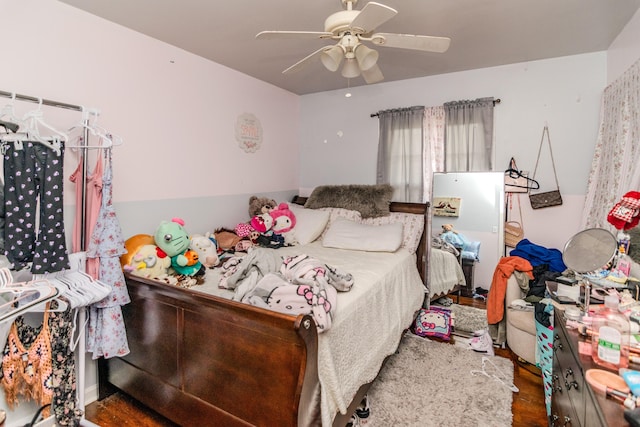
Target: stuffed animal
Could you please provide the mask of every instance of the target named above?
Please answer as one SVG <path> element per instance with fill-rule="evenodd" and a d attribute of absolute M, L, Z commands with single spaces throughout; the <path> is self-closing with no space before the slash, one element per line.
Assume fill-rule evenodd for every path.
<path fill-rule="evenodd" d="M 288 203 L 280 203 L 277 208 L 269 213 L 273 220 L 273 224 L 271 228 L 274 233 L 284 236 L 286 245 L 293 243 L 294 237 L 292 231 L 296 224 L 296 218 L 294 213 L 289 208 Z"/>
<path fill-rule="evenodd" d="M 124 268 L 127 265 L 131 264 L 132 259 L 141 247 L 145 245 L 155 245 L 155 241 L 153 235 L 143 234 L 138 234 L 128 238 L 125 242 L 125 249 L 128 251 L 120 257 L 121 266 Z"/>
<path fill-rule="evenodd" d="M 185 251 L 183 255 L 186 260 L 186 265 L 179 264 L 178 256 L 171 258 L 171 267 L 180 275 L 189 276 L 204 275 L 204 266 L 199 262 L 199 258 L 198 253 L 194 250 L 190 249 Z"/>
<path fill-rule="evenodd" d="M 269 213 L 257 215 L 252 218 L 250 224 L 254 231 L 259 234 L 249 233 L 250 240 L 261 246 L 275 248 L 292 244 L 294 240 L 292 230 L 296 223 L 295 214 L 291 211 L 286 203 L 282 203 Z"/>
<path fill-rule="evenodd" d="M 123 266 L 124 271 L 127 271 L 134 275 L 141 277 L 166 281 L 171 282 L 172 278 L 174 285 L 177 280 L 168 274 L 171 263 L 170 257 L 158 257 L 157 246 L 154 244 L 147 244 L 138 248 L 131 258 L 128 264 Z"/>
<path fill-rule="evenodd" d="M 269 213 L 260 214 L 252 217 L 250 224 L 253 229 L 254 230 L 262 234 L 264 234 L 272 230 L 274 223 L 273 216 Z"/>
<path fill-rule="evenodd" d="M 452 232 L 457 234 L 457 231 L 454 230 L 453 225 L 454 224 L 444 224 L 442 225 L 443 233 L 448 232 Z"/>
<path fill-rule="evenodd" d="M 249 208 L 248 210 L 250 219 L 258 215 L 264 214 L 269 212 L 277 207 L 277 203 L 274 199 L 270 199 L 266 197 L 251 196 L 249 200 Z"/>
<path fill-rule="evenodd" d="M 204 268 L 200 262 L 196 259 L 194 263 L 194 255 L 197 259 L 197 254 L 194 250 L 191 254 L 186 254 L 189 249 L 190 241 L 188 234 L 184 228 L 184 221 L 179 218 L 173 218 L 171 222 L 163 221 L 158 227 L 154 235 L 155 243 L 161 251 L 160 256 L 163 254 L 169 257 L 171 261 L 171 265 L 178 274 L 182 274 L 190 276 L 204 274 Z M 191 266 L 189 264 L 191 259 Z"/>
<path fill-rule="evenodd" d="M 239 236 L 241 238 L 248 238 L 254 230 L 250 223 L 240 223 L 238 224 L 237 224 L 234 230 L 235 234 Z"/>
<path fill-rule="evenodd" d="M 464 247 L 466 243 L 466 239 L 463 235 L 458 233 L 458 231 L 454 230 L 452 224 L 442 224 L 442 232 L 440 236 L 443 240 L 454 246 L 456 249 L 460 249 Z"/>
<path fill-rule="evenodd" d="M 218 252 L 219 254 L 225 251 L 229 251 L 233 250 L 237 244 L 241 239 L 234 231 L 224 228 L 219 228 L 214 231 L 213 236 L 217 242 L 218 246 Z M 207 237 L 211 238 L 212 236 L 208 234 Z"/>
<path fill-rule="evenodd" d="M 217 246 L 215 241 L 203 235 L 195 234 L 190 236 L 190 248 L 198 253 L 199 261 L 207 268 L 212 268 L 219 264 L 219 260 L 217 252 Z"/>

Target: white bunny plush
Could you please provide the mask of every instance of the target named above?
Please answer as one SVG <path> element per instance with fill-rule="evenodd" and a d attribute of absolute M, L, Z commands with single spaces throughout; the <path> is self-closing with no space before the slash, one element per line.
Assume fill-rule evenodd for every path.
<path fill-rule="evenodd" d="M 217 246 L 211 238 L 198 234 L 194 234 L 190 236 L 190 241 L 189 248 L 197 252 L 200 261 L 206 268 L 212 268 L 219 264 L 219 260 L 217 250 Z"/>

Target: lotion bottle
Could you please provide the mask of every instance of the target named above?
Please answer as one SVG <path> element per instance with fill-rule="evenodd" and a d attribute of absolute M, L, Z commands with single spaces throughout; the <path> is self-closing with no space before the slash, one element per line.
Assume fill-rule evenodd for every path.
<path fill-rule="evenodd" d="M 618 306 L 619 302 L 617 297 L 613 295 L 607 295 L 605 298 L 604 308 L 594 313 L 592 320 L 592 359 L 599 365 L 617 371 L 621 368 L 627 368 L 629 363 L 629 331 L 630 327 L 628 318 L 618 311 Z"/>
<path fill-rule="evenodd" d="M 621 253 L 628 253 L 630 245 L 630 234 L 626 232 L 623 230 L 619 230 L 616 237 L 617 237 L 618 246 L 620 254 Z"/>

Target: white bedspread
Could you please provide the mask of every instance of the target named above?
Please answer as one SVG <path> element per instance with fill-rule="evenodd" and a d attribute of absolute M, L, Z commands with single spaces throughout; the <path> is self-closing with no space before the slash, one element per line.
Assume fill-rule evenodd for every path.
<path fill-rule="evenodd" d="M 305 253 L 354 276 L 354 284 L 349 292 L 339 292 L 331 329 L 318 336 L 318 370 L 321 387 L 322 426 L 331 426 L 334 415 L 339 411 L 344 414 L 360 386 L 375 379 L 385 358 L 397 349 L 403 330 L 410 326 L 416 312 L 422 306 L 425 289 L 416 267 L 416 257 L 402 248 L 395 253 L 367 252 L 325 248 L 317 241 L 309 245 L 286 247 L 277 250 L 284 255 Z M 196 289 L 221 295 L 225 293 L 212 288 L 211 280 Z"/>
<path fill-rule="evenodd" d="M 445 294 L 452 290 L 454 286 L 459 284 L 463 286 L 466 285 L 466 282 L 463 271 L 458 260 L 452 253 L 435 248 L 431 248 L 430 262 L 428 268 L 430 276 L 430 296 L 436 295 Z"/>

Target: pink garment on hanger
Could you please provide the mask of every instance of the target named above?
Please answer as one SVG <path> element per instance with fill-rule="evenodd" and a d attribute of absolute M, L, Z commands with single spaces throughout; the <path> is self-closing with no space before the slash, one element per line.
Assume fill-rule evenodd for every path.
<path fill-rule="evenodd" d="M 87 170 L 86 183 L 86 194 L 85 201 L 86 205 L 85 218 L 85 240 L 88 244 L 91 238 L 101 207 L 102 201 L 103 171 L 102 150 L 100 150 L 97 159 L 93 172 Z M 74 252 L 78 252 L 84 250 L 81 240 L 82 197 L 82 158 L 76 169 L 69 178 L 76 186 L 76 212 L 72 238 L 72 247 Z M 99 279 L 99 259 L 95 258 L 87 258 L 86 268 L 86 272 L 95 279 Z"/>

